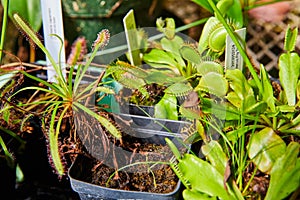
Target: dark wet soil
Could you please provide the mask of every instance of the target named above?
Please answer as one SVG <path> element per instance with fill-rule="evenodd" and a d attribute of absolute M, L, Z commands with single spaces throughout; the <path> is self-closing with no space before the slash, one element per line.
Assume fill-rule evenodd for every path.
<path fill-rule="evenodd" d="M 172 158 L 173 154 L 167 145 L 163 141 L 165 140 L 156 140 L 159 138 L 143 138 L 135 137 L 133 132 L 129 134 L 122 133 L 122 140 L 115 140 L 106 132 L 108 142 L 103 142 L 103 136 L 102 139 L 102 143 L 98 142 L 98 149 L 101 149 L 101 152 L 107 152 L 107 155 L 100 155 L 96 152 L 91 153 L 95 156 L 95 155 L 99 158 L 92 157 L 91 155 L 87 162 L 84 162 L 85 167 L 88 166 L 85 170 L 84 176 L 81 175 L 80 179 L 97 185 L 118 189 L 136 191 L 140 191 L 158 193 L 168 193 L 173 191 L 176 187 L 178 183 L 178 178 L 168 164 L 164 164 Z M 97 144 L 92 140 L 97 140 L 97 138 L 88 137 L 89 144 Z M 95 148 L 89 151 L 98 151 Z M 97 135 L 94 132 L 93 135 Z"/>

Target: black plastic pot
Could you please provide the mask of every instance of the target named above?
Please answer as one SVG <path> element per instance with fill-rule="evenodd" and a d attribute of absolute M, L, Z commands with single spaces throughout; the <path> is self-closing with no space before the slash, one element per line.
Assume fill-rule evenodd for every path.
<path fill-rule="evenodd" d="M 139 126 L 143 126 L 152 125 L 152 120 L 148 117 L 153 117 L 154 115 L 154 106 L 141 106 L 133 104 L 128 104 L 125 106 L 120 106 L 120 112 L 124 114 L 127 114 L 135 116 L 135 115 L 139 117 L 132 117 L 132 120 Z M 143 117 L 140 117 L 141 116 Z"/>
<path fill-rule="evenodd" d="M 190 122 L 158 119 L 135 115 L 125 114 L 119 114 L 114 118 L 119 125 L 121 130 L 137 138 L 141 138 L 141 141 L 157 144 L 166 145 L 165 138 L 167 137 L 173 141 L 178 148 L 185 147 L 182 143 L 183 139 L 187 136 L 186 127 L 192 126 Z M 181 184 L 179 180 L 175 188 L 172 192 L 166 193 L 153 193 L 149 192 L 133 191 L 114 189 L 93 184 L 83 181 L 82 177 L 86 174 L 85 170 L 88 170 L 86 164 L 88 158 L 79 155 L 70 168 L 68 174 L 73 190 L 77 192 L 82 200 L 97 199 L 106 199 L 110 200 L 117 199 L 126 199 L 161 200 L 175 200 L 181 198 Z M 133 119 L 140 120 L 146 119 L 151 121 L 148 126 L 142 126 L 137 124 Z M 120 156 L 121 154 L 116 149 L 115 154 Z M 129 121 L 131 125 L 127 125 Z"/>
<path fill-rule="evenodd" d="M 191 123 L 187 121 L 181 121 L 165 119 L 160 119 L 147 116 L 135 115 L 121 113 L 117 115 L 121 118 L 115 118 L 116 122 L 120 124 L 121 128 L 128 132 L 131 132 L 135 136 L 140 138 L 144 138 L 148 141 L 157 143 L 162 144 L 164 144 L 165 138 L 166 137 L 174 138 L 175 137 L 181 138 L 185 137 L 187 133 L 183 133 L 182 130 L 186 127 L 191 126 Z M 123 122 L 122 124 L 123 119 L 125 121 L 131 121 L 130 128 L 132 130 L 125 130 L 129 128 L 126 126 L 122 126 Z"/>
<path fill-rule="evenodd" d="M 15 196 L 16 172 L 16 167 L 15 163 L 5 156 L 1 154 L 0 155 L 0 193 L 2 194 L 6 194 L 5 196 L 9 195 L 8 196 L 13 199 Z"/>

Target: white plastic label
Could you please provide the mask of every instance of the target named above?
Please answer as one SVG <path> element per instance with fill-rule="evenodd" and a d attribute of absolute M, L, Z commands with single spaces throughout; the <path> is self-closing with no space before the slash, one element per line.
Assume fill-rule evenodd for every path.
<path fill-rule="evenodd" d="M 226 40 L 225 59 L 225 65 L 226 69 L 238 69 L 243 70 L 243 68 L 244 62 L 242 57 L 236 46 L 229 35 L 227 35 Z M 236 31 L 242 41 L 245 41 L 246 33 L 246 28 L 243 28 Z"/>
<path fill-rule="evenodd" d="M 63 71 L 63 75 L 65 75 L 65 62 L 66 62 L 64 46 L 62 49 L 61 53 L 59 52 L 62 45 L 60 39 L 50 34 L 54 34 L 58 35 L 64 42 L 63 14 L 62 16 L 61 0 L 41 0 L 41 3 L 43 22 L 44 40 L 46 49 L 48 50 L 50 54 L 53 58 L 56 63 L 60 63 L 58 62 L 61 61 L 60 65 Z M 55 82 L 56 80 L 55 78 L 56 74 L 48 58 L 46 58 L 48 68 L 47 73 L 49 83 L 50 82 Z"/>
<path fill-rule="evenodd" d="M 123 19 L 123 23 L 125 31 L 128 48 L 128 51 L 131 64 L 137 66 L 141 64 L 140 57 L 139 58 L 140 51 L 137 42 L 137 36 L 136 25 L 134 15 L 132 8 Z"/>

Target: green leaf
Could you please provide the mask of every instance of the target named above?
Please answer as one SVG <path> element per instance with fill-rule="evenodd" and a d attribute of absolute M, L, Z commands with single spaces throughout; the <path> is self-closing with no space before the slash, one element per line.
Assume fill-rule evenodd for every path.
<path fill-rule="evenodd" d="M 155 70 L 157 71 L 152 71 L 143 79 L 145 80 L 147 84 L 155 83 L 160 85 L 164 85 L 167 86 L 178 82 L 186 80 L 181 76 L 174 76 L 173 72 L 160 70 L 159 71 Z"/>
<path fill-rule="evenodd" d="M 236 93 L 241 100 L 247 99 L 245 98 L 250 95 L 253 96 L 253 91 L 250 85 L 247 81 L 244 75 L 241 70 L 237 69 L 233 70 L 227 70 L 226 73 L 226 78 L 228 79 L 230 88 Z"/>
<path fill-rule="evenodd" d="M 242 99 L 240 99 L 240 97 L 234 92 L 229 92 L 226 97 L 226 98 L 231 104 L 237 108 L 241 108 L 242 104 Z"/>
<path fill-rule="evenodd" d="M 165 119 L 178 120 L 177 104 L 177 100 L 175 96 L 174 95 L 166 94 L 165 94 L 161 100 L 156 104 L 154 108 L 155 110 L 155 117 L 158 118 Z"/>
<path fill-rule="evenodd" d="M 237 69 L 233 70 L 227 70 L 226 73 L 226 77 L 229 83 L 230 88 L 232 89 L 234 93 L 230 92 L 227 96 L 228 101 L 230 102 L 241 111 L 250 113 L 251 112 L 256 112 L 260 107 L 263 108 L 265 104 L 261 102 L 257 103 L 255 99 L 254 92 L 250 84 L 249 84 L 241 70 Z"/>
<path fill-rule="evenodd" d="M 194 64 L 200 64 L 201 62 L 201 58 L 200 54 L 197 49 L 193 48 L 195 47 L 185 45 L 180 48 L 180 53 L 183 58 L 190 62 Z"/>
<path fill-rule="evenodd" d="M 144 53 L 143 59 L 146 63 L 151 62 L 149 63 L 153 63 L 166 64 L 175 67 L 176 67 L 177 63 L 172 56 L 163 50 L 159 49 L 152 49 L 149 53 L 145 54 Z"/>
<path fill-rule="evenodd" d="M 27 21 L 30 25 L 34 31 L 39 31 L 40 28 L 42 24 L 42 17 L 40 5 L 40 0 L 14 0 L 9 3 L 9 8 L 8 13 L 10 18 L 12 19 L 14 13 L 18 13 L 23 19 Z"/>
<path fill-rule="evenodd" d="M 262 101 L 260 101 L 256 103 L 251 105 L 250 103 L 250 105 L 246 105 L 245 107 L 245 111 L 243 112 L 248 113 L 263 113 L 267 108 L 267 103 Z"/>
<path fill-rule="evenodd" d="M 255 126 L 257 125 L 251 125 L 247 126 L 239 127 L 237 129 L 226 133 L 226 135 L 228 139 L 229 140 L 233 142 L 234 145 L 238 140 L 240 137 L 244 135 L 250 131 L 254 130 L 259 127 Z"/>
<path fill-rule="evenodd" d="M 267 73 L 266 70 L 262 64 L 261 67 L 261 78 L 263 90 L 261 94 L 263 101 L 265 101 L 266 102 L 273 113 L 276 112 L 275 107 L 275 100 L 273 94 L 273 88 L 270 81 Z"/>
<path fill-rule="evenodd" d="M 296 142 L 291 142 L 287 147 L 286 152 L 279 158 L 275 162 L 270 174 L 270 182 L 268 190 L 266 195 L 265 200 L 284 199 L 295 190 L 300 187 L 300 158 L 298 158 L 300 144 Z"/>
<path fill-rule="evenodd" d="M 270 171 L 272 168 L 276 160 L 285 152 L 286 148 L 285 142 L 281 139 L 281 137 L 276 134 L 274 130 L 268 127 L 267 127 L 252 135 L 250 139 L 250 142 L 247 147 L 249 156 L 258 167 L 258 169 L 265 173 Z"/>
<path fill-rule="evenodd" d="M 175 22 L 173 18 L 165 18 L 165 20 L 161 19 L 163 18 L 158 18 L 156 21 L 156 25 L 158 30 L 163 33 L 164 33 L 167 38 L 170 39 L 174 38 L 175 34 Z"/>
<path fill-rule="evenodd" d="M 189 95 L 187 94 L 193 90 L 193 89 L 189 84 L 182 82 L 179 82 L 175 83 L 171 85 L 166 89 L 163 91 L 166 93 L 171 94 L 178 97 L 179 96 L 184 96 Z"/>
<path fill-rule="evenodd" d="M 163 49 L 164 50 L 173 54 L 175 58 L 179 64 L 179 65 L 184 66 L 185 66 L 185 63 L 180 54 L 179 50 L 182 45 L 184 42 L 182 38 L 178 36 L 176 36 L 171 40 L 166 38 L 162 38 L 160 42 Z"/>
<path fill-rule="evenodd" d="M 196 191 L 185 189 L 182 194 L 184 199 L 185 200 L 217 200 L 217 197 L 210 197 L 209 195 Z"/>
<path fill-rule="evenodd" d="M 131 77 L 131 78 L 124 76 L 123 76 L 117 81 L 126 87 L 130 88 L 131 89 L 138 89 L 142 87 L 146 84 L 143 79 L 139 78 L 135 78 Z"/>
<path fill-rule="evenodd" d="M 218 104 L 212 101 L 212 100 L 203 99 L 201 100 L 202 102 L 201 107 L 203 112 L 210 113 L 216 116 L 217 118 L 228 121 L 229 120 L 239 120 L 240 118 L 240 112 L 235 108 L 229 104 L 225 102 L 225 103 Z M 246 116 L 247 115 L 243 116 L 246 117 Z"/>
<path fill-rule="evenodd" d="M 105 86 L 98 86 L 95 90 L 95 92 L 98 92 L 108 94 L 115 94 L 115 93 L 114 89 L 109 88 Z"/>
<path fill-rule="evenodd" d="M 244 26 L 243 11 L 241 4 L 241 1 L 239 0 L 234 0 L 234 3 L 233 4 L 229 9 L 227 13 L 228 18 L 232 20 L 234 20 L 235 25 L 237 26 L 236 28 L 238 29 L 243 27 Z"/>
<path fill-rule="evenodd" d="M 294 51 L 297 39 L 298 33 L 298 28 L 296 28 L 293 30 L 288 26 L 287 30 L 286 31 L 284 45 L 284 49 L 285 51 L 290 52 Z"/>
<path fill-rule="evenodd" d="M 297 86 L 297 93 L 298 105 L 299 103 L 298 108 L 300 105 L 300 81 L 299 79 Z M 299 68 L 299 70 L 300 70 L 300 69 Z"/>
<path fill-rule="evenodd" d="M 196 91 L 201 90 L 217 96 L 220 97 L 221 97 L 225 96 L 228 90 L 228 83 L 226 79 L 221 75 L 219 73 L 211 72 L 209 73 L 208 73 L 200 79 L 199 83 L 196 87 L 195 89 Z"/>
<path fill-rule="evenodd" d="M 216 6 L 223 15 L 226 14 L 226 13 L 232 6 L 234 2 L 233 0 L 220 0 L 216 5 Z"/>
<path fill-rule="evenodd" d="M 213 10 L 209 4 L 207 0 L 191 0 L 194 2 L 205 9 L 212 13 L 213 13 Z M 214 0 L 214 2 L 216 2 L 218 1 Z"/>
<path fill-rule="evenodd" d="M 198 49 L 200 53 L 202 53 L 206 50 L 208 46 L 208 42 L 211 32 L 217 27 L 221 26 L 220 23 L 220 21 L 215 17 L 210 17 L 206 23 L 205 24 L 201 33 L 201 34 L 198 45 Z"/>
<path fill-rule="evenodd" d="M 204 145 L 203 145 L 201 149 L 203 153 L 209 160 L 213 167 L 215 167 L 221 174 L 225 174 L 226 167 L 228 160 L 228 159 L 221 146 L 217 141 L 213 140 L 210 141 L 210 142 Z"/>
<path fill-rule="evenodd" d="M 296 92 L 298 79 L 299 75 L 300 65 L 300 59 L 297 53 L 284 53 L 286 54 L 282 54 L 279 58 L 279 74 L 280 82 L 284 90 L 288 103 L 288 105 L 293 106 L 295 105 L 296 101 Z"/>
<path fill-rule="evenodd" d="M 215 72 L 220 74 L 223 75 L 224 71 L 224 67 L 220 64 L 216 62 L 212 61 L 203 61 L 195 67 L 197 67 L 197 72 L 202 76 L 210 72 Z"/>
<path fill-rule="evenodd" d="M 204 193 L 209 195 L 213 197 L 216 196 L 224 200 L 233 200 L 237 198 L 230 188 L 227 183 L 227 189 L 225 188 L 223 180 L 224 178 L 224 174 L 222 174 L 215 168 L 207 162 L 199 158 L 194 155 L 188 154 L 184 154 L 183 158 L 179 160 L 178 168 L 181 172 L 183 177 L 189 181 L 192 190 Z"/>

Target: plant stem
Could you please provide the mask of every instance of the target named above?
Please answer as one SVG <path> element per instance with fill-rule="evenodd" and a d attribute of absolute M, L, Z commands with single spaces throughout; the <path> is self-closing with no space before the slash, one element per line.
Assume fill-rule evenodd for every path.
<path fill-rule="evenodd" d="M 8 2 L 9 4 L 8 0 L 4 0 L 2 1 L 3 5 L 3 13 L 2 26 L 1 33 L 0 50 L 0 65 L 2 60 L 2 55 L 4 44 L 6 32 L 7 23 L 8 9 Z"/>
<path fill-rule="evenodd" d="M 32 63 L 36 62 L 35 61 L 35 49 L 31 44 L 30 46 L 30 52 L 29 56 L 30 56 L 29 62 Z"/>
<path fill-rule="evenodd" d="M 258 169 L 258 168 L 256 165 L 255 168 L 251 176 L 244 189 L 242 192 L 242 194 L 245 194 L 249 187 Z"/>

